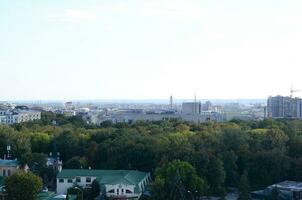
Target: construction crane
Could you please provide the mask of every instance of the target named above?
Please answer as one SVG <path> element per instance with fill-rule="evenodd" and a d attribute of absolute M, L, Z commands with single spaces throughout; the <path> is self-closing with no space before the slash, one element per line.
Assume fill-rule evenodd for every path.
<path fill-rule="evenodd" d="M 293 87 L 293 85 L 291 85 L 290 93 L 290 97 L 293 98 L 294 93 L 299 92 L 301 91 L 299 90 L 295 90 Z"/>

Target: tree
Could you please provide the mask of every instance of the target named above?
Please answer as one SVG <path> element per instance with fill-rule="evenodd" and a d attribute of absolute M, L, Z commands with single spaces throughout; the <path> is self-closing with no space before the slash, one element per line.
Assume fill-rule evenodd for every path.
<path fill-rule="evenodd" d="M 228 151 L 223 153 L 223 165 L 226 173 L 225 184 L 227 186 L 235 187 L 239 184 L 238 183 L 239 176 L 237 172 L 238 170 L 237 164 L 236 163 L 238 158 L 234 152 L 235 151 Z"/>
<path fill-rule="evenodd" d="M 66 162 L 65 167 L 69 169 L 74 169 L 87 168 L 87 161 L 86 157 L 80 157 L 77 156 L 73 157 Z"/>
<path fill-rule="evenodd" d="M 84 191 L 83 188 L 77 185 L 74 185 L 74 186 L 67 189 L 67 196 L 72 195 L 76 195 L 76 200 L 83 200 Z"/>
<path fill-rule="evenodd" d="M 44 133 L 35 133 L 31 135 L 31 147 L 33 152 L 39 152 L 48 153 L 50 144 L 50 136 L 48 134 Z"/>
<path fill-rule="evenodd" d="M 208 167 L 207 180 L 208 180 L 210 187 L 210 193 L 223 196 L 225 192 L 223 186 L 225 180 L 226 174 L 223 166 L 223 162 L 218 158 L 214 157 L 212 159 L 211 157 Z"/>
<path fill-rule="evenodd" d="M 37 176 L 31 173 L 22 172 L 18 172 L 7 178 L 5 180 L 5 187 L 8 194 L 9 200 L 25 200 L 23 199 L 30 200 L 36 200 L 38 194 L 42 187 L 42 180 Z"/>
<path fill-rule="evenodd" d="M 98 181 L 96 180 L 95 179 L 92 183 L 91 188 L 91 195 L 92 199 L 93 199 L 98 196 L 100 195 L 100 185 Z"/>
<path fill-rule="evenodd" d="M 250 191 L 250 187 L 248 178 L 248 174 L 245 170 L 240 179 L 240 180 L 238 188 L 239 190 L 239 198 L 237 199 L 242 200 L 251 200 Z"/>
<path fill-rule="evenodd" d="M 190 197 L 192 195 L 201 195 L 205 193 L 206 187 L 206 183 L 202 178 L 198 176 L 195 169 L 192 165 L 187 162 L 177 160 L 171 162 L 164 166 L 157 169 L 155 173 L 155 180 L 152 186 L 152 198 L 159 200 L 163 200 L 170 199 L 176 200 Z"/>

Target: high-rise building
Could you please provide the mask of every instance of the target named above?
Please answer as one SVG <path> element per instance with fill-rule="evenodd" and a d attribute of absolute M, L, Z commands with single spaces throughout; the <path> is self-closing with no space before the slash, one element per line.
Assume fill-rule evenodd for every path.
<path fill-rule="evenodd" d="M 194 101 L 196 102 L 184 102 L 182 105 L 182 113 L 185 114 L 192 114 L 190 115 L 194 114 L 192 115 L 196 114 L 200 114 L 201 112 L 201 103 L 199 102 Z"/>
<path fill-rule="evenodd" d="M 302 118 L 302 99 L 300 98 L 294 98 L 286 96 L 281 96 L 280 95 L 273 97 L 269 97 L 267 101 L 267 109 L 266 107 L 267 117 L 270 118 Z"/>
<path fill-rule="evenodd" d="M 170 100 L 170 106 L 169 104 L 170 108 L 168 109 L 173 110 L 173 97 L 171 93 Z"/>

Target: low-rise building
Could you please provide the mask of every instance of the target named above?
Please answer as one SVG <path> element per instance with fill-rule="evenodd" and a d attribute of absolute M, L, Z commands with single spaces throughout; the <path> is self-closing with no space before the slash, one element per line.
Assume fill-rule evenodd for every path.
<path fill-rule="evenodd" d="M 12 160 L 0 159 L 0 176 L 5 177 L 10 176 L 19 170 L 20 168 L 18 161 L 15 159 L 16 160 Z"/>
<path fill-rule="evenodd" d="M 20 168 L 19 164 L 17 160 L 12 160 L 0 159 L 0 200 L 7 200 L 7 194 L 4 188 L 4 181 L 5 177 L 11 176 L 12 175 L 17 172 Z"/>
<path fill-rule="evenodd" d="M 57 194 L 67 194 L 67 189 L 76 185 L 86 188 L 89 188 L 94 180 L 98 181 L 100 185 L 100 196 L 104 196 L 109 197 L 116 199 L 139 199 L 142 194 L 145 190 L 147 185 L 150 183 L 151 179 L 150 173 L 143 172 L 130 170 L 82 170 L 63 169 L 57 176 Z"/>
<path fill-rule="evenodd" d="M 298 200 L 302 199 L 302 182 L 290 181 L 284 181 L 267 187 L 266 189 L 252 192 L 251 194 L 253 199 L 268 199 L 273 195 L 274 189 L 278 196 L 278 199 L 281 200 Z"/>

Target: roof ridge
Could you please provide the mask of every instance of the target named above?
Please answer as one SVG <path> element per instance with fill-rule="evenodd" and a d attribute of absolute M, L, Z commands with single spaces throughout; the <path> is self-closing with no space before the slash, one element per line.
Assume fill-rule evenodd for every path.
<path fill-rule="evenodd" d="M 134 181 L 128 179 L 130 178 L 126 177 L 130 174 L 131 171 L 130 170 L 128 171 L 127 172 L 124 176 L 123 178 L 133 184 L 136 184 L 132 182 Z"/>

